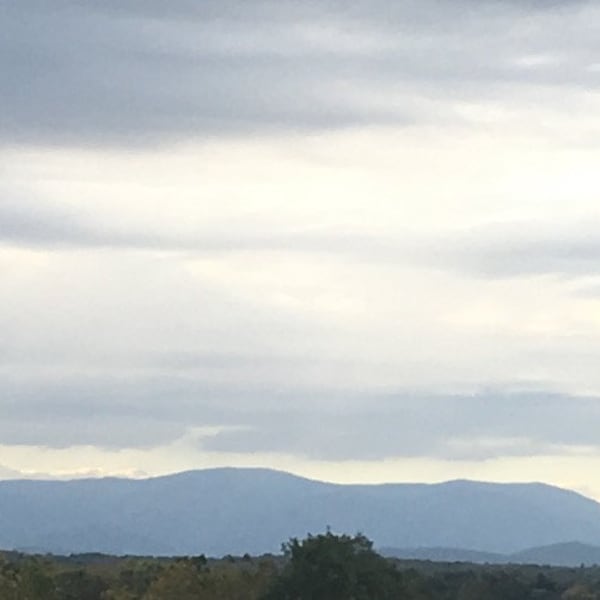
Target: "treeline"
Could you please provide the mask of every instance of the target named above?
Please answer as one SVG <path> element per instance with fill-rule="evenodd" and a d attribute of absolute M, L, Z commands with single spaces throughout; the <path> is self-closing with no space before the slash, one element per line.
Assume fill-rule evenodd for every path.
<path fill-rule="evenodd" d="M 389 560 L 376 553 L 365 536 L 336 535 L 329 532 L 284 544 L 282 556 L 245 557 L 208 560 L 203 556 L 171 558 L 112 557 L 101 555 L 74 555 L 70 557 L 32 556 L 15 553 L 0 554 L 0 600 L 482 600 L 600 600 L 600 568 L 569 569 L 532 566 L 505 566 L 437 563 Z"/>

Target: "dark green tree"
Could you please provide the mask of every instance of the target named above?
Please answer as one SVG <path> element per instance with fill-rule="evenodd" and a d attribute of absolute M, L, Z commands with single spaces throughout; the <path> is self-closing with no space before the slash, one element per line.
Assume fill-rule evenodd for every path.
<path fill-rule="evenodd" d="M 31 558 L 19 566 L 18 583 L 17 587 L 18 591 L 17 598 L 25 600 L 52 600 L 56 597 L 55 592 L 55 588 L 52 576 L 52 566 L 46 562 L 33 558 Z"/>
<path fill-rule="evenodd" d="M 402 597 L 402 579 L 400 574 L 390 562 L 376 553 L 372 547 L 372 542 L 360 534 L 353 537 L 346 535 L 337 536 L 329 531 L 315 536 L 310 535 L 304 540 L 293 539 L 283 547 L 287 562 L 279 576 L 265 596 L 264 600 L 395 600 Z"/>
<path fill-rule="evenodd" d="M 103 600 L 104 594 L 108 589 L 108 585 L 101 577 L 91 574 L 82 568 L 74 571 L 67 571 L 57 574 L 54 579 L 55 587 L 55 596 L 61 600 Z"/>

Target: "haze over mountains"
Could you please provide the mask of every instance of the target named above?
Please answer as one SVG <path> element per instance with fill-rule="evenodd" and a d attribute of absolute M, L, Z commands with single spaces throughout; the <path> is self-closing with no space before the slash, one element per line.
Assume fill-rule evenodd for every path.
<path fill-rule="evenodd" d="M 531 548 L 561 543 L 566 553 L 583 548 L 566 542 L 600 545 L 600 504 L 577 493 L 542 484 L 495 484 L 464 481 L 430 484 L 341 485 L 319 482 L 267 469 L 226 469 L 195 471 L 144 480 L 98 479 L 63 481 L 0 481 L 0 548 L 59 553 L 94 552 L 157 555 L 205 554 L 209 555 L 278 552 L 281 543 L 290 537 L 319 532 L 330 526 L 334 531 L 363 532 L 380 548 L 468 549 L 493 555 L 510 555 Z M 547 562 L 562 563 L 555 551 Z M 535 556 L 524 553 L 521 557 L 525 563 Z"/>

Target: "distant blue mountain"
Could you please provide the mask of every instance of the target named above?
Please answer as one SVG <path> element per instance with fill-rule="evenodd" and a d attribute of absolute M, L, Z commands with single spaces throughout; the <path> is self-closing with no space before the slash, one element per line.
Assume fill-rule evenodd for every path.
<path fill-rule="evenodd" d="M 541 484 L 497 484 L 462 481 L 434 484 L 338 485 L 309 480 L 273 470 L 228 468 L 194 471 L 143 480 L 109 478 L 66 481 L 0 481 L 0 548 L 62 553 L 89 552 L 160 555 L 204 553 L 213 556 L 232 554 L 278 552 L 282 541 L 322 531 L 329 525 L 334 531 L 367 534 L 379 548 L 467 548 L 489 553 L 514 553 L 527 548 L 573 541 L 600 546 L 600 504 L 573 492 Z"/>
<path fill-rule="evenodd" d="M 522 563 L 546 565 L 555 565 L 575 567 L 582 565 L 589 566 L 600 565 L 600 547 L 578 542 L 570 542 L 529 549 L 512 554 L 509 558 L 511 563 Z"/>
<path fill-rule="evenodd" d="M 578 542 L 569 542 L 531 548 L 510 554 L 490 553 L 455 548 L 430 548 L 426 547 L 414 548 L 383 548 L 379 550 L 384 556 L 408 560 L 422 560 L 438 562 L 460 562 L 486 564 L 530 564 L 572 567 L 600 565 L 600 546 L 595 546 Z"/>

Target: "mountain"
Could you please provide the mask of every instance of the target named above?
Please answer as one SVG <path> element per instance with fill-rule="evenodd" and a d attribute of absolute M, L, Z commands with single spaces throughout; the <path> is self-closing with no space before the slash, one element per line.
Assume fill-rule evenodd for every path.
<path fill-rule="evenodd" d="M 510 555 L 510 562 L 519 563 L 550 565 L 577 567 L 583 564 L 587 566 L 600 565 L 600 547 L 578 542 L 567 542 L 542 547 L 532 548 Z"/>
<path fill-rule="evenodd" d="M 0 481 L 0 548 L 60 553 L 89 552 L 166 555 L 203 553 L 211 555 L 276 552 L 287 538 L 320 532 L 329 526 L 335 531 L 362 532 L 372 539 L 377 547 L 407 547 L 470 548 L 489 553 L 512 553 L 528 548 L 575 540 L 588 544 L 600 544 L 600 504 L 577 493 L 542 484 L 497 484 L 462 481 L 428 484 L 340 485 L 314 481 L 269 469 L 223 469 L 195 471 L 142 480 L 112 478 L 64 481 Z"/>
<path fill-rule="evenodd" d="M 459 562 L 501 564 L 531 564 L 572 567 L 600 565 L 600 546 L 595 546 L 578 542 L 566 542 L 539 547 L 529 548 L 518 552 L 506 554 L 482 552 L 458 548 L 423 547 L 417 548 L 382 548 L 379 553 L 391 558 L 414 560 L 425 560 L 437 562 Z"/>

